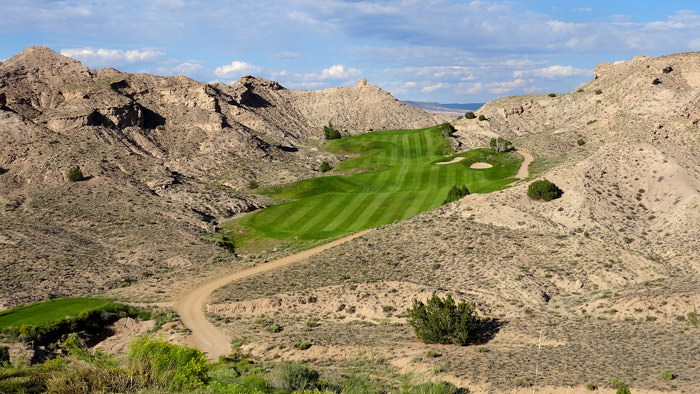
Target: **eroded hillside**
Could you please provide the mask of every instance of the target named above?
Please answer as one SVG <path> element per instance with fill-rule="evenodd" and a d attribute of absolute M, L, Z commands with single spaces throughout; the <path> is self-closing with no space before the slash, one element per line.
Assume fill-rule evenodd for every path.
<path fill-rule="evenodd" d="M 232 85 L 200 83 L 186 78 L 123 73 L 113 69 L 90 70 L 78 62 L 42 47 L 33 47 L 0 64 L 0 267 L 6 274 L 2 276 L 0 307 L 60 295 L 93 293 L 140 284 L 157 297 L 165 297 L 187 275 L 238 264 L 235 255 L 204 241 L 216 228 L 215 218 L 261 208 L 270 202 L 266 198 L 250 194 L 246 185 L 253 179 L 261 185 L 282 183 L 318 175 L 317 168 L 322 160 L 333 162 L 341 159 L 319 149 L 323 125 L 330 122 L 344 134 L 357 134 L 369 129 L 427 127 L 439 122 L 439 118 L 404 104 L 372 85 L 314 91 L 287 90 L 275 82 L 247 76 Z M 67 182 L 68 169 L 79 165 L 86 179 L 79 182 Z"/>

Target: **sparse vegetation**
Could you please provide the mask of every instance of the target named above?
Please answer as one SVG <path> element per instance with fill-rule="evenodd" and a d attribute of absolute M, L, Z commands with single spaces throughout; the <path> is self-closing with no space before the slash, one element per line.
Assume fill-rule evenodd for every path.
<path fill-rule="evenodd" d="M 598 89 L 596 89 L 594 93 L 597 95 L 598 95 L 602 94 L 602 90 Z"/>
<path fill-rule="evenodd" d="M 313 388 L 318 384 L 319 377 L 319 373 L 315 370 L 303 364 L 292 362 L 282 362 L 276 366 L 268 376 L 272 387 L 289 392 L 294 391 L 301 391 Z"/>
<path fill-rule="evenodd" d="M 663 370 L 659 375 L 659 376 L 662 380 L 669 381 L 673 380 L 675 377 L 671 370 Z"/>
<path fill-rule="evenodd" d="M 84 176 L 82 171 L 80 167 L 76 166 L 74 167 L 73 167 L 68 170 L 67 177 L 70 182 L 76 182 L 80 181 L 84 179 Z"/>
<path fill-rule="evenodd" d="M 559 198 L 563 193 L 563 191 L 550 181 L 544 179 L 542 180 L 538 180 L 531 183 L 528 188 L 528 196 L 535 200 L 551 201 L 551 200 Z"/>
<path fill-rule="evenodd" d="M 329 122 L 328 126 L 324 126 L 324 136 L 326 140 L 331 140 L 338 139 L 342 138 L 340 132 L 333 128 L 333 126 L 331 122 Z"/>
<path fill-rule="evenodd" d="M 466 345 L 474 340 L 477 335 L 484 328 L 485 321 L 479 317 L 474 303 L 462 301 L 457 305 L 451 296 L 443 299 L 434 294 L 426 303 L 414 299 L 412 308 L 408 310 L 409 323 L 414 329 L 417 336 L 426 343 L 433 343 L 448 344 L 455 343 L 461 345 Z"/>
<path fill-rule="evenodd" d="M 696 327 L 700 325 L 700 318 L 697 311 L 693 309 L 693 311 L 687 313 L 686 318 L 687 322 L 692 326 Z"/>

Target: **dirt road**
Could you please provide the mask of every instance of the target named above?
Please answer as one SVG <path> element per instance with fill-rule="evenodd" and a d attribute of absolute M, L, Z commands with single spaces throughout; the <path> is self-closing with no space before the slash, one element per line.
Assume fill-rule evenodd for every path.
<path fill-rule="evenodd" d="M 339 245 L 372 231 L 368 229 L 304 251 L 249 268 L 245 269 L 214 279 L 186 292 L 175 304 L 175 308 L 185 326 L 190 329 L 191 333 L 187 340 L 188 344 L 195 346 L 202 350 L 210 360 L 218 360 L 219 356 L 231 354 L 231 338 L 221 329 L 212 324 L 205 316 L 205 308 L 208 298 L 213 291 L 231 282 L 290 265 L 306 259 L 321 252 Z"/>
<path fill-rule="evenodd" d="M 517 152 L 521 154 L 524 158 L 524 159 L 516 176 L 515 177 L 522 180 L 528 177 L 529 175 L 528 169 L 533 160 L 533 156 L 528 152 L 518 148 Z"/>

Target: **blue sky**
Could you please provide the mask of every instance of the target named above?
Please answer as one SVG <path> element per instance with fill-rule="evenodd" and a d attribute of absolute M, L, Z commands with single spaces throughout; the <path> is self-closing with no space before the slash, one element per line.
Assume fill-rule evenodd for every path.
<path fill-rule="evenodd" d="M 92 0 L 80 1 L 18 0 L 0 2 L 0 59 L 6 59 L 31 45 L 43 45 L 79 60 L 91 68 L 112 67 L 125 71 L 169 75 L 183 74 L 200 81 L 233 82 L 246 73 L 278 81 L 287 88 L 314 89 L 336 86 L 353 86 L 362 76 L 401 99 L 444 102 L 481 102 L 507 95 L 571 91 L 592 77 L 595 64 L 627 60 L 638 55 L 657 56 L 676 52 L 700 50 L 700 5 L 693 1 L 555 1 L 545 0 L 511 1 L 392 0 L 375 1 L 341 0 L 314 1 L 308 0 Z"/>

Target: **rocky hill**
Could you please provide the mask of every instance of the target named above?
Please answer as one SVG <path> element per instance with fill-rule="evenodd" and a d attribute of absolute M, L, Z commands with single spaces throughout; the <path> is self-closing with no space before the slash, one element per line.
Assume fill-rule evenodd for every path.
<path fill-rule="evenodd" d="M 6 273 L 0 279 L 0 307 L 53 296 L 100 292 L 158 278 L 159 282 L 181 282 L 183 273 L 193 274 L 210 268 L 213 261 L 237 262 L 236 257 L 202 240 L 216 228 L 214 219 L 266 206 L 266 199 L 247 193 L 248 181 L 271 184 L 315 176 L 320 161 L 339 159 L 318 149 L 322 136 L 322 126 L 330 122 L 344 134 L 354 134 L 373 129 L 429 127 L 443 119 L 402 103 L 377 87 L 362 82 L 356 87 L 309 91 L 287 90 L 275 82 L 248 76 L 231 85 L 201 83 L 181 76 L 169 77 L 125 73 L 112 69 L 90 70 L 79 62 L 42 47 L 31 47 L 0 65 L 0 270 Z M 68 169 L 79 165 L 86 179 L 68 183 Z"/>

